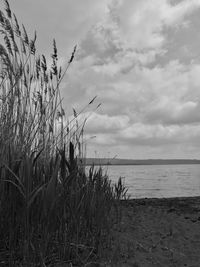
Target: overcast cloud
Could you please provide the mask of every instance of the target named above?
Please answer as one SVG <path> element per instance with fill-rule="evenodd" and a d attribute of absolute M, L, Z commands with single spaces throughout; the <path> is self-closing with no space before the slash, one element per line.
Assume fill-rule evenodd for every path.
<path fill-rule="evenodd" d="M 74 44 L 78 43 L 78 50 L 75 61 L 63 83 L 62 92 L 65 98 L 64 103 L 68 113 L 74 107 L 78 110 L 96 95 L 98 95 L 96 104 L 102 102 L 102 107 L 92 112 L 86 126 L 86 139 L 96 134 L 96 138 L 89 139 L 87 147 L 88 156 L 94 156 L 97 150 L 98 156 L 104 157 L 116 155 L 120 158 L 200 158 L 200 17 L 200 0 L 106 0 L 61 0 L 57 1 L 49 0 L 38 1 L 20 0 L 16 1 L 12 0 L 10 4 L 18 17 L 27 27 L 30 33 L 36 29 L 38 34 L 38 52 L 50 54 L 52 39 L 56 38 L 63 64 L 67 61 Z"/>

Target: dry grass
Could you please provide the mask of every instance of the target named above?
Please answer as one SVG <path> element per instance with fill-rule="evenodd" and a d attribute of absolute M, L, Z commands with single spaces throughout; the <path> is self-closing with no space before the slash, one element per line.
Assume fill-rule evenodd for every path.
<path fill-rule="evenodd" d="M 53 42 L 52 64 L 49 69 L 44 55 L 40 56 L 36 55 L 36 32 L 32 40 L 28 35 L 24 26 L 20 27 L 17 19 L 10 9 L 9 3 L 5 0 L 5 12 L 0 11 L 0 31 L 5 44 L 0 44 L 0 184 L 0 266 L 54 266 L 58 263 L 67 263 L 73 266 L 85 266 L 91 261 L 98 261 L 98 253 L 102 246 L 109 245 L 109 232 L 114 218 L 110 215 L 113 207 L 124 193 L 124 189 L 119 182 L 117 187 L 112 186 L 107 176 L 103 174 L 101 168 L 97 170 L 90 169 L 89 175 L 85 175 L 84 168 L 80 164 L 83 152 L 81 143 L 85 121 L 80 126 L 77 119 L 81 113 L 74 110 L 74 118 L 66 124 L 67 119 L 62 104 L 62 100 L 59 87 L 65 74 L 73 60 L 76 52 L 76 46 L 64 71 L 57 64 L 58 60 L 56 42 Z M 83 110 L 94 103 L 94 97 Z"/>

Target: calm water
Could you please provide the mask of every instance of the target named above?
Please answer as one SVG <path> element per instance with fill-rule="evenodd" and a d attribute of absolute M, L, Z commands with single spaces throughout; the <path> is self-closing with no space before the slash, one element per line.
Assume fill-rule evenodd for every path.
<path fill-rule="evenodd" d="M 106 170 L 110 178 L 113 182 L 117 181 L 118 177 L 120 176 L 124 177 L 125 185 L 129 188 L 128 192 L 131 198 L 139 198 L 148 197 L 146 198 L 157 197 L 159 198 L 164 197 L 169 197 L 192 196 L 196 196 L 200 195 L 200 165 L 196 164 L 197 165 L 151 165 L 129 166 L 107 166 L 103 168 Z"/>

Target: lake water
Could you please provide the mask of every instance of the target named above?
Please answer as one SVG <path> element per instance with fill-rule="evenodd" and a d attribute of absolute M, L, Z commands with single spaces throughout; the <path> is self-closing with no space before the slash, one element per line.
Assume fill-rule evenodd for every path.
<path fill-rule="evenodd" d="M 196 196 L 200 196 L 200 165 L 196 164 L 190 165 L 155 165 L 113 166 L 106 166 L 102 169 L 106 170 L 110 178 L 113 182 L 117 181 L 119 176 L 125 177 L 124 178 L 125 185 L 128 187 L 128 193 L 130 196 L 130 198 L 143 198 L 145 197 L 150 198 L 154 197 L 158 198 L 167 197 L 177 197 Z"/>

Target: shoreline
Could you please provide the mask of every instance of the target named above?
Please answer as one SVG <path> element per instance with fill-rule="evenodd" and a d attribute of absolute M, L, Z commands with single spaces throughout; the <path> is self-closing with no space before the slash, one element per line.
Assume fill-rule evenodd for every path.
<path fill-rule="evenodd" d="M 122 200 L 122 206 L 126 205 L 132 207 L 137 206 L 141 207 L 144 206 L 158 208 L 168 209 L 177 213 L 191 213 L 200 212 L 200 196 L 197 196 L 193 197 L 183 197 L 163 198 L 144 198 L 138 199 Z"/>
<path fill-rule="evenodd" d="M 175 204 L 180 205 L 183 203 L 187 203 L 188 205 L 197 204 L 197 202 L 200 206 L 200 196 L 191 196 L 187 197 L 183 196 L 185 197 L 173 197 L 151 198 L 133 198 L 125 200 L 121 200 L 121 203 L 126 203 L 132 205 L 132 204 L 143 205 L 170 205 Z"/>

